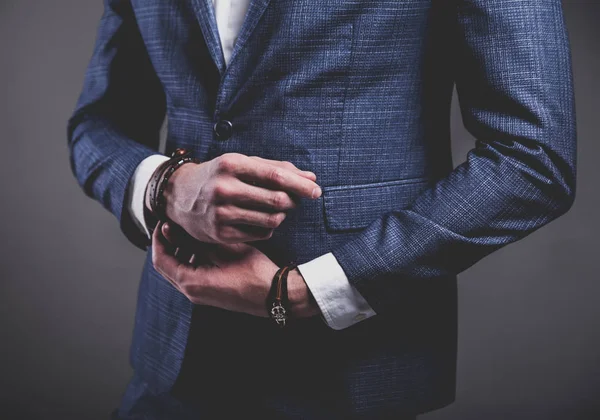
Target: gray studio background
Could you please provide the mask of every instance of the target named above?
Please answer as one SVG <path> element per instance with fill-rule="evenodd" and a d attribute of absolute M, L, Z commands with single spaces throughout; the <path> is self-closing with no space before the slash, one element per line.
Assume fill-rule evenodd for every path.
<path fill-rule="evenodd" d="M 82 193 L 69 169 L 65 125 L 76 101 L 91 52 L 102 7 L 101 0 L 0 0 L 0 137 L 2 144 L 0 175 L 0 419 L 105 419 L 116 405 L 130 375 L 128 355 L 137 287 L 144 255 L 124 239 L 113 216 Z M 598 242 L 600 235 L 598 186 L 600 179 L 600 139 L 597 133 L 600 120 L 600 28 L 600 1 L 565 1 L 566 13 L 572 41 L 576 85 L 579 141 L 577 198 L 572 211 L 519 242 L 512 244 L 484 259 L 460 276 L 458 401 L 448 408 L 422 416 L 423 420 L 566 419 L 600 419 L 600 284 Z M 455 110 L 453 130 L 455 165 L 462 163 L 474 140 L 464 131 Z"/>

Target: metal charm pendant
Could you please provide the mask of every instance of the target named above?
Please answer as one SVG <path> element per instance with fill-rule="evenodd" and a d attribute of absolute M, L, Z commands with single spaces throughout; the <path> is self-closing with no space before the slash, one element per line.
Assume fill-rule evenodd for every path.
<path fill-rule="evenodd" d="M 273 304 L 273 308 L 271 309 L 271 313 L 272 317 L 275 321 L 280 327 L 284 327 L 286 323 L 287 317 L 286 311 L 284 307 L 278 302 L 274 302 Z"/>

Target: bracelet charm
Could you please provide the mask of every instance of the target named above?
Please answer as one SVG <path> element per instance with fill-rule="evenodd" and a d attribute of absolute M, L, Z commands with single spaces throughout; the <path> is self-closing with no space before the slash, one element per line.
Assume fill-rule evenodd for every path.
<path fill-rule="evenodd" d="M 267 300 L 267 310 L 270 317 L 274 321 L 276 325 L 282 328 L 286 326 L 290 314 L 289 301 L 287 294 L 287 278 L 289 271 L 295 268 L 294 264 L 281 267 L 275 274 L 273 278 L 271 288 Z"/>
<path fill-rule="evenodd" d="M 282 304 L 279 302 L 273 302 L 273 306 L 271 310 L 271 316 L 272 318 L 279 326 L 284 327 L 286 323 L 287 318 L 286 311 Z"/>

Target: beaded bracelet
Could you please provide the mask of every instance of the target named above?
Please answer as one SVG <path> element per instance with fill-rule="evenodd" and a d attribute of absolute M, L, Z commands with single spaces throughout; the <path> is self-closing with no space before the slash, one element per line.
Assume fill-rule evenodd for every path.
<path fill-rule="evenodd" d="M 187 162 L 200 163 L 199 159 L 190 156 L 191 152 L 182 148 L 177 148 L 172 154 L 169 160 L 162 163 L 154 172 L 148 184 L 150 212 L 157 221 L 169 221 L 166 212 L 166 200 L 163 194 L 171 175 L 180 167 Z"/>

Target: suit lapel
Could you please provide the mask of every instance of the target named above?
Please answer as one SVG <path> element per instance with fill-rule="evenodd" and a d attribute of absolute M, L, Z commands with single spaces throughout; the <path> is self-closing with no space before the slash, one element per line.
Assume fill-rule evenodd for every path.
<path fill-rule="evenodd" d="M 233 49 L 228 67 L 235 64 L 235 59 L 237 55 L 239 55 L 243 48 L 255 28 L 268 5 L 271 0 L 250 0 L 247 12 Z"/>
<path fill-rule="evenodd" d="M 193 0 L 194 9 L 198 20 L 210 54 L 222 77 L 225 70 L 225 62 L 220 41 L 212 0 Z"/>
<path fill-rule="evenodd" d="M 239 55 L 251 34 L 257 25 L 261 17 L 271 0 L 250 0 L 249 7 L 232 52 L 229 64 L 226 66 L 219 36 L 218 29 L 214 12 L 214 8 L 212 0 L 193 0 L 195 11 L 208 47 L 210 54 L 214 61 L 222 77 L 232 65 L 235 65 L 237 55 Z"/>

